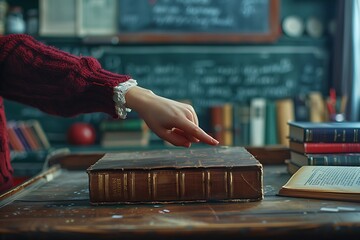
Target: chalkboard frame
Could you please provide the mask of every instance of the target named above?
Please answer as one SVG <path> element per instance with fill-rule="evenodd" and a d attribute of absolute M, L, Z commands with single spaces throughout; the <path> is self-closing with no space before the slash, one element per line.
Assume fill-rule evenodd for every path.
<path fill-rule="evenodd" d="M 213 32 L 203 33 L 186 32 L 179 34 L 180 33 L 162 32 L 163 33 L 155 32 L 140 32 L 126 33 L 128 32 L 119 33 L 117 37 L 116 37 L 119 43 L 241 43 L 246 43 L 244 42 L 253 43 L 258 43 L 273 42 L 278 39 L 280 34 L 279 29 L 279 0 L 269 0 L 269 31 L 265 33 L 257 32 L 252 32 L 246 33 L 242 32 L 236 33 L 222 33 Z"/>

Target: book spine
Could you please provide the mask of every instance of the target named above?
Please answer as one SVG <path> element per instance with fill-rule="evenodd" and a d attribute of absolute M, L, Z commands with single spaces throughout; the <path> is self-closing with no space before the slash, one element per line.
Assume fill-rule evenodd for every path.
<path fill-rule="evenodd" d="M 223 129 L 224 129 L 223 133 L 224 141 L 224 145 L 231 146 L 233 145 L 233 106 L 231 103 L 227 103 L 223 105 Z"/>
<path fill-rule="evenodd" d="M 216 105 L 218 106 L 213 106 L 210 108 L 211 118 L 211 122 L 213 137 L 217 140 L 218 140 L 220 145 L 224 145 L 224 140 L 223 131 L 224 133 L 223 124 L 223 117 L 222 119 L 223 111 L 223 106 L 221 105 Z"/>
<path fill-rule="evenodd" d="M 27 122 L 30 126 L 37 137 L 41 144 L 41 147 L 44 149 L 49 149 L 51 146 L 46 134 L 39 121 L 37 120 L 28 120 Z"/>
<path fill-rule="evenodd" d="M 338 143 L 357 143 L 360 141 L 359 134 L 360 134 L 359 129 L 345 128 L 320 128 L 318 129 L 304 129 L 304 137 L 303 135 L 304 142 L 317 142 Z"/>
<path fill-rule="evenodd" d="M 235 104 L 233 108 L 233 112 L 234 134 L 234 145 L 239 146 L 246 146 L 250 144 L 250 139 L 249 141 L 250 133 L 250 106 L 246 103 L 242 103 L 238 104 Z"/>
<path fill-rule="evenodd" d="M 14 126 L 14 130 L 16 134 L 20 140 L 22 144 L 24 147 L 25 151 L 31 151 L 32 149 L 23 132 L 22 133 L 22 129 L 17 125 L 19 124 L 15 124 Z"/>
<path fill-rule="evenodd" d="M 20 129 L 29 145 L 31 149 L 31 150 L 35 151 L 40 149 L 40 146 L 35 137 L 30 129 L 30 127 L 23 122 L 18 122 L 19 129 Z"/>
<path fill-rule="evenodd" d="M 329 155 L 323 154 L 325 155 L 318 155 L 314 156 L 308 155 L 308 165 L 323 165 L 333 166 L 331 165 L 338 166 L 360 166 L 360 155 L 337 154 L 333 154 Z"/>
<path fill-rule="evenodd" d="M 266 99 L 262 98 L 255 98 L 251 100 L 250 105 L 250 145 L 253 146 L 261 146 L 265 145 L 265 128 L 266 106 Z"/>
<path fill-rule="evenodd" d="M 304 149 L 305 153 L 359 153 L 360 151 L 360 143 L 304 143 Z"/>
<path fill-rule="evenodd" d="M 277 117 L 277 118 L 278 140 L 281 145 L 285 146 L 289 146 L 289 141 L 288 137 L 289 135 L 289 131 L 288 122 L 294 120 L 294 106 L 293 101 L 290 97 L 286 99 L 280 99 L 276 101 Z"/>
<path fill-rule="evenodd" d="M 101 203 L 141 202 L 185 201 L 207 201 L 212 200 L 216 201 L 227 200 L 258 200 L 263 198 L 262 185 L 262 174 L 260 168 L 251 167 L 245 170 L 223 169 L 199 170 L 162 170 L 118 172 L 114 171 L 105 172 L 89 173 L 90 195 L 90 200 L 92 204 Z"/>
<path fill-rule="evenodd" d="M 275 101 L 269 100 L 267 100 L 266 104 L 265 133 L 265 144 L 268 145 L 273 145 L 278 144 L 278 133 L 277 118 L 276 113 L 277 113 L 276 109 L 276 105 Z"/>
<path fill-rule="evenodd" d="M 21 141 L 17 135 L 14 129 L 15 126 L 14 125 L 9 123 L 7 128 L 7 132 L 9 137 L 9 141 L 14 151 L 18 151 L 20 152 L 25 151 L 25 148 Z"/>

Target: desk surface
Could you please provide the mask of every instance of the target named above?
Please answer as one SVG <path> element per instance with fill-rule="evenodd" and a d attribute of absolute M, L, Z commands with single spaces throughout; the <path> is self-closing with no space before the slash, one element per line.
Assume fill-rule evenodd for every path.
<path fill-rule="evenodd" d="M 214 239 L 263 239 L 267 238 L 286 239 L 290 237 L 308 236 L 332 239 L 342 238 L 353 239 L 360 234 L 360 204 L 356 203 L 281 197 L 276 195 L 279 189 L 289 178 L 285 165 L 264 165 L 264 189 L 265 197 L 263 201 L 247 203 L 202 203 L 180 204 L 153 204 L 94 206 L 89 205 L 88 178 L 86 172 L 80 169 L 72 170 L 61 168 L 38 178 L 26 186 L 3 198 L 0 203 L 0 233 L 1 239 L 38 238 L 67 239 L 97 239 L 101 238 L 112 239 L 135 239 L 139 238 L 170 239 L 204 239 L 210 237 Z M 94 161 L 99 155 L 85 155 L 80 159 Z"/>

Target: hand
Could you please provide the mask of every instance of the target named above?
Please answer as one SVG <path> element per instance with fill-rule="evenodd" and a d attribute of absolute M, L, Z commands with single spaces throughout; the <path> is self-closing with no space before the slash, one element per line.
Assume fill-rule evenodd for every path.
<path fill-rule="evenodd" d="M 132 88 L 125 94 L 126 102 L 126 106 L 139 113 L 140 117 L 144 120 L 150 129 L 161 138 L 176 146 L 190 147 L 192 143 L 203 142 L 210 145 L 217 145 L 219 142 L 203 131 L 198 125 L 198 119 L 196 113 L 191 105 L 179 102 L 155 95 L 152 91 L 137 86 Z"/>

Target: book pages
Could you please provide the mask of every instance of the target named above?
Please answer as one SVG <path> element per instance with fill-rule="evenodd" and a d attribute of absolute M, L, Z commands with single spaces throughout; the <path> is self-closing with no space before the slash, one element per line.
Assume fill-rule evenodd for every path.
<path fill-rule="evenodd" d="M 360 167 L 334 166 L 303 166 L 295 173 L 282 188 L 303 190 L 312 191 L 333 192 L 356 193 L 360 193 Z"/>

